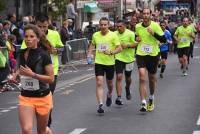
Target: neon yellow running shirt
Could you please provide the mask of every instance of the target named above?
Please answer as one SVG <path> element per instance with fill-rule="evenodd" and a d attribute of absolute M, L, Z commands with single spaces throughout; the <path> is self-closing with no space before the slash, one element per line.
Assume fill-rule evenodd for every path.
<path fill-rule="evenodd" d="M 179 42 L 178 40 L 177 48 L 181 48 L 188 47 L 190 46 L 191 38 L 188 34 L 193 32 L 192 28 L 189 26 L 186 27 L 186 28 L 182 26 L 179 26 L 175 32 L 175 34 L 178 38 Z"/>
<path fill-rule="evenodd" d="M 137 24 L 136 27 L 136 35 L 140 37 L 141 38 L 141 42 L 138 44 L 136 54 L 139 55 L 143 56 L 148 55 L 153 56 L 157 56 L 160 51 L 159 46 L 159 41 L 147 31 L 147 30 L 149 26 L 153 31 L 153 32 L 157 33 L 159 36 L 163 36 L 164 34 L 164 33 L 158 23 L 157 23 L 153 21 L 151 21 L 151 24 L 147 27 L 144 27 L 142 24 L 142 22 Z"/>
<path fill-rule="evenodd" d="M 115 59 L 116 59 L 123 62 L 128 63 L 135 61 L 135 49 L 131 48 L 126 48 L 124 49 L 119 53 L 115 55 Z M 124 31 L 125 32 L 121 34 L 117 31 L 115 31 L 115 32 L 119 38 L 121 44 L 129 45 L 133 45 L 131 44 L 135 43 L 135 36 L 134 32 L 131 31 L 127 29 Z"/>
<path fill-rule="evenodd" d="M 92 37 L 92 45 L 95 45 L 96 50 L 95 63 L 105 65 L 113 65 L 115 64 L 115 60 L 114 55 L 107 55 L 102 52 L 106 50 L 111 51 L 115 50 L 115 48 L 119 45 L 120 45 L 119 39 L 115 33 L 111 31 L 107 31 L 109 32 L 105 35 L 102 35 L 100 31 L 95 33 L 94 33 Z"/>

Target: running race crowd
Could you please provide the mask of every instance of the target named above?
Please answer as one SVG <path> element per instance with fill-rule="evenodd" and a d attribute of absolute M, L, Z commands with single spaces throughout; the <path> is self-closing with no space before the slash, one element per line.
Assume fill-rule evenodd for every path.
<path fill-rule="evenodd" d="M 115 100 L 116 105 L 123 105 L 122 94 L 123 91 L 122 82 L 125 78 L 125 92 L 127 101 L 132 99 L 131 92 L 132 74 L 134 62 L 137 64 L 139 77 L 139 89 L 141 104 L 139 111 L 144 112 L 153 111 L 155 107 L 154 95 L 156 90 L 157 82 L 157 70 L 161 67 L 159 74 L 160 78 L 164 78 L 164 74 L 167 64 L 168 53 L 177 53 L 182 75 L 186 77 L 190 58 L 193 58 L 193 50 L 196 34 L 200 33 L 200 22 L 189 16 L 182 16 L 181 21 L 177 22 L 171 22 L 167 16 L 163 17 L 152 15 L 150 8 L 144 8 L 140 13 L 136 13 L 130 17 L 130 22 L 127 19 L 117 20 L 115 25 L 110 28 L 110 23 L 108 18 L 102 17 L 99 22 L 98 30 L 87 30 L 93 32 L 88 34 L 91 42 L 88 48 L 87 58 L 94 61 L 95 74 L 96 78 L 96 96 L 98 104 L 97 113 L 104 114 L 104 91 L 103 87 L 104 83 L 104 73 L 108 90 L 106 94 L 106 106 L 110 107 L 112 103 L 113 81 L 115 72 L 116 76 L 115 84 L 117 97 Z M 51 113 L 53 106 L 53 102 L 52 95 L 56 87 L 59 65 L 58 54 L 62 53 L 64 45 L 67 40 L 72 39 L 73 27 L 70 29 L 70 24 L 73 20 L 68 19 L 63 21 L 63 24 L 58 33 L 58 28 L 52 25 L 47 15 L 40 13 L 34 17 L 24 17 L 22 22 L 16 25 L 16 18 L 15 14 L 9 14 L 6 20 L 1 20 L 0 25 L 0 89 L 3 85 L 2 81 L 11 73 L 10 82 L 20 82 L 22 86 L 21 94 L 19 96 L 19 120 L 23 134 L 28 134 L 32 132 L 33 126 L 33 118 L 36 114 L 37 122 L 38 134 L 52 134 L 50 127 L 51 123 Z M 149 94 L 148 96 L 146 87 L 149 82 Z M 92 23 L 87 28 L 93 28 Z M 148 75 L 148 81 L 145 79 Z"/>

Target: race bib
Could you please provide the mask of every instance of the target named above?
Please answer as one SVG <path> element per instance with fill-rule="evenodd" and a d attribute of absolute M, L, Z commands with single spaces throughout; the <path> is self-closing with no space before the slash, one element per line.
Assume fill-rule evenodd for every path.
<path fill-rule="evenodd" d="M 109 45 L 107 44 L 99 44 L 98 49 L 100 51 L 104 51 L 109 50 Z"/>
<path fill-rule="evenodd" d="M 181 42 L 187 42 L 187 38 L 183 37 L 182 39 L 181 37 Z"/>
<path fill-rule="evenodd" d="M 39 81 L 36 79 L 34 79 L 30 77 L 25 76 L 21 76 L 20 80 L 21 79 L 22 88 L 25 90 L 33 91 L 38 90 L 39 90 Z"/>
<path fill-rule="evenodd" d="M 125 69 L 125 71 L 132 71 L 134 66 L 134 64 L 132 63 L 128 63 L 130 64 L 126 64 Z"/>
<path fill-rule="evenodd" d="M 152 53 L 153 49 L 153 46 L 149 45 L 142 45 L 141 49 L 142 49 L 143 52 L 148 53 Z"/>

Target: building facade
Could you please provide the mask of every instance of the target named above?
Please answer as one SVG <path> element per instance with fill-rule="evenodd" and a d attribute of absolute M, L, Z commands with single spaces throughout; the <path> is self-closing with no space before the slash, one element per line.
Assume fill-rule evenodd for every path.
<path fill-rule="evenodd" d="M 42 12 L 40 11 L 46 12 L 47 10 L 48 4 L 48 0 L 7 0 L 5 10 L 0 13 L 0 15 L 7 17 L 5 16 L 10 13 L 15 13 L 17 17 L 18 20 L 22 18 L 24 16 L 30 15 L 34 15 L 38 12 Z"/>

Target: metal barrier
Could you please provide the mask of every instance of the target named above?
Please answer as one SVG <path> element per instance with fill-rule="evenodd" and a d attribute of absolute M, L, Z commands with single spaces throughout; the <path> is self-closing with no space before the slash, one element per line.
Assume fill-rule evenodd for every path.
<path fill-rule="evenodd" d="M 61 56 L 59 56 L 60 66 L 64 67 L 66 66 L 70 66 L 76 70 L 78 69 L 75 66 L 75 64 L 82 64 L 85 59 L 86 59 L 87 55 L 87 51 L 89 43 L 88 39 L 86 38 L 79 38 L 81 39 L 76 39 L 65 42 L 67 43 L 64 45 L 64 49 Z"/>

